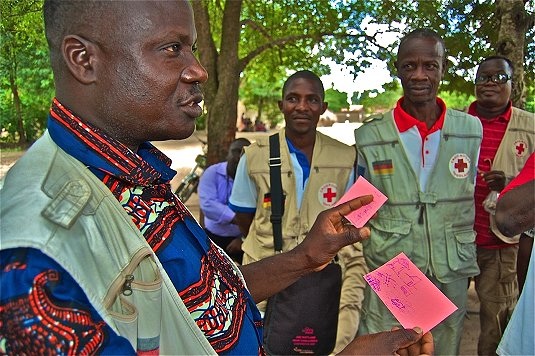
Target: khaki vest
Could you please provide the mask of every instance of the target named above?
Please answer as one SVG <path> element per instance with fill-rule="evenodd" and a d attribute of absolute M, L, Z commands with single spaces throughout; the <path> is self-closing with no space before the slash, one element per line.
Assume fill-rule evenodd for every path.
<path fill-rule="evenodd" d="M 160 354 L 216 354 L 213 349 L 190 315 L 168 276 L 145 239 L 107 187 L 82 164 L 59 148 L 45 131 L 44 136 L 38 140 L 7 174 L 3 188 L 0 192 L 1 207 L 0 214 L 1 221 L 0 234 L 2 238 L 1 249 L 29 247 L 38 249 L 58 262 L 77 282 L 84 291 L 92 305 L 116 333 L 128 339 L 135 351 L 139 340 L 158 342 Z M 130 276 L 134 276 L 130 286 L 133 294 L 122 293 Z"/>
<path fill-rule="evenodd" d="M 520 172 L 528 158 L 535 150 L 535 114 L 513 107 L 511 118 L 508 124 L 503 138 L 496 153 L 491 170 L 504 171 L 506 178 L 506 186 Z M 493 214 L 489 214 L 490 222 L 490 226 L 495 235 L 503 241 L 507 243 L 518 243 L 521 234 L 511 237 L 504 236 L 497 228 Z"/>
<path fill-rule="evenodd" d="M 401 252 L 405 253 L 424 273 L 434 276 L 442 283 L 449 283 L 459 279 L 477 275 L 479 271 L 476 261 L 475 234 L 473 227 L 475 214 L 474 199 L 474 186 L 478 155 L 482 134 L 481 124 L 477 118 L 454 110 L 447 110 L 444 124 L 441 134 L 440 151 L 433 171 L 430 175 L 425 193 L 419 190 L 419 182 L 405 153 L 391 112 L 360 127 L 355 133 L 358 152 L 365 158 L 367 174 L 370 178 L 370 182 L 388 197 L 388 201 L 380 210 L 376 219 L 369 220 L 372 227 L 371 237 L 363 242 L 365 259 L 370 270 L 377 268 Z"/>
<path fill-rule="evenodd" d="M 301 210 L 297 209 L 297 198 L 294 173 L 286 140 L 284 130 L 279 133 L 281 161 L 281 175 L 283 191 L 285 198 L 284 213 L 282 219 L 283 251 L 291 250 L 302 241 L 313 224 L 318 214 L 339 200 L 343 194 L 355 162 L 355 149 L 329 137 L 317 131 L 309 179 L 303 195 Z M 242 246 L 243 250 L 256 261 L 274 255 L 272 227 L 270 220 L 271 212 L 271 207 L 264 203 L 264 196 L 270 192 L 269 155 L 269 137 L 262 137 L 245 149 L 249 175 L 256 185 L 258 196 L 255 217 L 250 228 L 249 233 Z"/>

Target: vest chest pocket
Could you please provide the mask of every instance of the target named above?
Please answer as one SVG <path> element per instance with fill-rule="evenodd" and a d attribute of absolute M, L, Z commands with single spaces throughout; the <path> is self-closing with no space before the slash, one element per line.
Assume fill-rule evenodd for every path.
<path fill-rule="evenodd" d="M 373 265 L 380 265 L 389 260 L 400 252 L 404 251 L 409 252 L 413 250 L 414 243 L 413 239 L 408 236 L 412 227 L 411 221 L 403 219 L 380 218 L 370 220 L 369 222 L 372 228 L 370 238 L 362 242 L 367 259 L 374 261 Z"/>

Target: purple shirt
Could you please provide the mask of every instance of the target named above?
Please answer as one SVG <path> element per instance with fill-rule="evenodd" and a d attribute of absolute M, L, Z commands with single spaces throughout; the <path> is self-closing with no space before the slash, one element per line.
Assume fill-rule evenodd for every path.
<path fill-rule="evenodd" d="M 200 207 L 204 215 L 204 222 L 206 229 L 216 235 L 232 238 L 242 236 L 238 225 L 230 223 L 236 214 L 227 206 L 233 185 L 233 178 L 227 176 L 227 162 L 222 162 L 214 165 L 207 168 L 200 179 L 198 190 L 200 203 Z"/>

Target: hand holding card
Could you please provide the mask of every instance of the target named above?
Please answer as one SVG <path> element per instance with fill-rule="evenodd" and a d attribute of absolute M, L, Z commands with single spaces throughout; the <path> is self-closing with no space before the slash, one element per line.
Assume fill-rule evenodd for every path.
<path fill-rule="evenodd" d="M 345 202 L 360 196 L 369 195 L 373 195 L 373 201 L 369 204 L 366 205 L 347 215 L 346 217 L 356 228 L 362 228 L 387 200 L 388 198 L 370 183 L 360 175 L 357 180 L 335 205 L 338 205 Z"/>
<path fill-rule="evenodd" d="M 424 333 L 430 330 L 455 311 L 457 307 L 432 283 L 404 253 L 400 254 L 380 267 L 364 276 L 366 281 L 400 323 L 404 327 L 409 329 L 418 326 L 422 328 Z"/>

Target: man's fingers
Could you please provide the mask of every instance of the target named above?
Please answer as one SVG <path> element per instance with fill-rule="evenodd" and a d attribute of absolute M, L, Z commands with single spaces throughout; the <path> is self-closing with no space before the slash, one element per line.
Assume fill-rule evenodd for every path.
<path fill-rule="evenodd" d="M 402 329 L 391 331 L 389 334 L 388 341 L 392 347 L 393 351 L 396 351 L 400 349 L 407 348 L 411 345 L 418 341 L 422 336 L 422 330 L 418 328 L 418 332 L 414 330 L 408 329 Z"/>
<path fill-rule="evenodd" d="M 343 216 L 347 215 L 353 211 L 358 209 L 363 206 L 372 202 L 373 200 L 373 195 L 366 195 L 364 196 L 358 197 L 347 202 L 341 204 L 335 208 L 334 209 L 338 214 Z"/>

